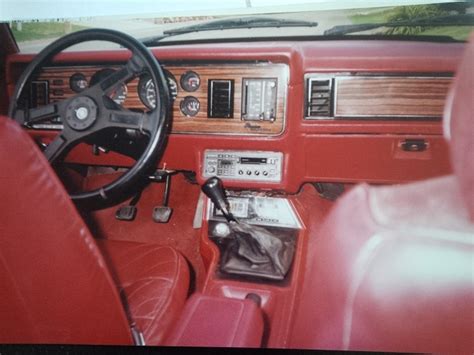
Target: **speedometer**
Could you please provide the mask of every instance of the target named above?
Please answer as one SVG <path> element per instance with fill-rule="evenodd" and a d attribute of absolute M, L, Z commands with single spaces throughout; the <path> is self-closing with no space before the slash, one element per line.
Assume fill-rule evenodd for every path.
<path fill-rule="evenodd" d="M 156 106 L 156 95 L 154 82 L 149 74 L 144 74 L 140 79 L 138 86 L 138 91 L 140 99 L 145 106 L 150 109 L 154 109 Z M 165 70 L 165 74 L 170 92 L 173 102 L 176 98 L 178 93 L 178 89 L 176 80 L 170 72 Z"/>
<path fill-rule="evenodd" d="M 152 109 L 156 108 L 156 92 L 154 83 L 151 77 L 148 74 L 141 77 L 138 85 L 138 89 L 139 97 L 142 102 L 147 108 Z"/>

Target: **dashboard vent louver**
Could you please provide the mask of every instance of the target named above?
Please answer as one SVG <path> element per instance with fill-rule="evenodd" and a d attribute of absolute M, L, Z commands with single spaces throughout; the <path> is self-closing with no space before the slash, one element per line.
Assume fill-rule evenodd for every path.
<path fill-rule="evenodd" d="M 208 117 L 213 118 L 233 118 L 234 100 L 234 80 L 209 80 L 208 91 Z"/>
<path fill-rule="evenodd" d="M 323 117 L 332 117 L 332 99 L 333 97 L 332 92 L 333 82 L 334 78 L 321 78 L 308 78 L 307 81 L 306 118 L 309 119 Z"/>

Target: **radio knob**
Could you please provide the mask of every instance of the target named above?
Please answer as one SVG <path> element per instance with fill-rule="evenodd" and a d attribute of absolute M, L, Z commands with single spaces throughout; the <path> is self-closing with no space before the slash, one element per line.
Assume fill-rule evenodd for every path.
<path fill-rule="evenodd" d="M 247 170 L 246 173 L 247 175 L 251 175 L 253 173 L 249 170 Z"/>
<path fill-rule="evenodd" d="M 239 170 L 238 173 L 239 175 L 243 175 L 244 173 L 244 171 L 243 170 Z"/>
<path fill-rule="evenodd" d="M 210 173 L 214 173 L 216 171 L 215 167 L 211 166 L 212 167 L 208 167 L 208 172 Z"/>
<path fill-rule="evenodd" d="M 258 170 L 255 170 L 254 173 L 257 177 L 260 173 Z"/>
<path fill-rule="evenodd" d="M 267 174 L 269 173 L 265 170 L 261 173 L 265 176 L 269 175 Z"/>

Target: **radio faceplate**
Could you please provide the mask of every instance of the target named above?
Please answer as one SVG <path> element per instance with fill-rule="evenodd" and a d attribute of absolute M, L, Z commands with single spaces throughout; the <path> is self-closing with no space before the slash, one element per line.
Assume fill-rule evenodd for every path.
<path fill-rule="evenodd" d="M 281 182 L 282 176 L 282 170 L 283 154 L 280 152 L 256 151 L 241 151 L 219 150 L 206 150 L 204 153 L 203 176 L 206 177 L 216 176 L 225 179 L 248 181 L 275 182 Z"/>

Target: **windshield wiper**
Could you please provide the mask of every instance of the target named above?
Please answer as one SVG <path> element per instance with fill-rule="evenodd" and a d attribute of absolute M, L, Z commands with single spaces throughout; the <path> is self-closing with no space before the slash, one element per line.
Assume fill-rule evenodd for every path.
<path fill-rule="evenodd" d="M 324 30 L 324 35 L 336 36 L 365 31 L 382 27 L 400 27 L 404 26 L 409 27 L 413 27 L 452 26 L 474 26 L 474 14 L 461 14 L 459 15 L 452 15 L 433 18 L 425 18 L 415 19 L 408 21 L 398 21 L 382 23 L 371 23 L 347 25 L 341 25 L 335 26 L 325 31 Z"/>
<path fill-rule="evenodd" d="M 175 29 L 168 30 L 163 32 L 163 35 L 149 38 L 142 39 L 142 43 L 148 46 L 152 46 L 163 39 L 168 37 L 195 32 L 233 29 L 258 28 L 283 27 L 314 27 L 319 26 L 317 22 L 304 21 L 300 20 L 292 20 L 272 18 L 258 17 L 249 17 L 245 18 L 239 18 L 225 19 L 199 24 L 187 26 Z"/>

